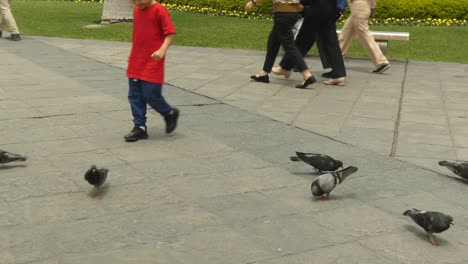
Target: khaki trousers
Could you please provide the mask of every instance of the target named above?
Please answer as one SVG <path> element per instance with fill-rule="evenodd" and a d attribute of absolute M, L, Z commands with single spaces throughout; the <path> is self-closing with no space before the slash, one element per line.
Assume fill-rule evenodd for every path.
<path fill-rule="evenodd" d="M 11 0 L 0 0 L 0 30 L 2 31 L 8 27 L 9 29 L 11 34 L 19 34 L 19 31 L 15 20 L 11 12 L 10 4 Z"/>
<path fill-rule="evenodd" d="M 371 61 L 376 66 L 389 63 L 385 56 L 383 54 L 378 45 L 375 41 L 369 30 L 368 21 L 371 11 L 370 0 L 352 0 L 349 4 L 351 13 L 341 31 L 341 34 L 339 40 L 342 54 L 345 55 L 351 44 L 352 40 L 356 37 L 358 37 L 361 44 Z"/>

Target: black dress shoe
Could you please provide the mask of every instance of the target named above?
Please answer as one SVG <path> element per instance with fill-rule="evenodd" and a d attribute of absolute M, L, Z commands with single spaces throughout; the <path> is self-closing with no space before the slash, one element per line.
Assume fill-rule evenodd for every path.
<path fill-rule="evenodd" d="M 307 86 L 312 84 L 316 82 L 316 80 L 314 76 L 309 77 L 308 79 L 304 80 L 305 81 L 301 84 L 296 85 L 296 88 L 304 89 L 308 87 Z"/>
<path fill-rule="evenodd" d="M 390 64 L 383 64 L 381 65 L 376 69 L 371 72 L 375 73 L 380 74 L 389 69 L 390 68 Z"/>
<path fill-rule="evenodd" d="M 331 70 L 330 72 L 323 73 L 321 76 L 324 78 L 333 78 L 333 74 Z"/>
<path fill-rule="evenodd" d="M 21 36 L 18 34 L 12 34 L 8 37 L 6 37 L 6 39 L 14 41 L 19 41 L 21 40 Z"/>
<path fill-rule="evenodd" d="M 269 76 L 267 75 L 261 76 L 251 75 L 250 78 L 258 82 L 269 83 Z"/>

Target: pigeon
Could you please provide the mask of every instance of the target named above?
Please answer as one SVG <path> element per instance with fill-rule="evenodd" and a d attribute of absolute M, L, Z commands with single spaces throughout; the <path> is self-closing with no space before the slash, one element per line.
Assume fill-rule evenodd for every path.
<path fill-rule="evenodd" d="M 319 176 L 312 182 L 311 187 L 311 191 L 313 196 L 320 197 L 320 200 L 328 200 L 330 193 L 337 185 L 342 183 L 348 176 L 352 174 L 358 170 L 358 167 L 350 166 L 341 170 L 328 173 Z"/>
<path fill-rule="evenodd" d="M 0 164 L 9 163 L 9 162 L 18 161 L 26 161 L 27 159 L 27 157 L 17 154 L 12 153 L 2 150 L 0 150 Z"/>
<path fill-rule="evenodd" d="M 455 162 L 443 161 L 439 161 L 439 165 L 442 166 L 446 167 L 451 171 L 457 175 L 468 181 L 468 162 L 466 161 Z"/>
<path fill-rule="evenodd" d="M 408 216 L 416 223 L 424 229 L 428 234 L 433 246 L 439 246 L 439 244 L 434 238 L 433 233 L 440 233 L 448 229 L 449 229 L 450 225 L 454 225 L 452 216 L 447 215 L 439 212 L 427 211 L 423 211 L 414 208 L 406 211 L 402 215 Z"/>
<path fill-rule="evenodd" d="M 109 170 L 104 168 L 99 169 L 94 165 L 92 165 L 87 171 L 84 176 L 85 180 L 89 182 L 89 184 L 93 185 L 94 187 L 94 192 L 95 193 L 90 196 L 96 197 L 98 194 L 99 189 L 102 184 L 106 181 Z"/>
<path fill-rule="evenodd" d="M 312 153 L 308 153 L 296 152 L 296 156 L 292 156 L 290 157 L 291 161 L 299 161 L 301 160 L 306 163 L 312 166 L 315 170 L 320 172 L 329 171 L 336 171 L 339 167 L 343 168 L 343 162 L 339 160 L 336 160 L 329 156 L 328 155 Z"/>

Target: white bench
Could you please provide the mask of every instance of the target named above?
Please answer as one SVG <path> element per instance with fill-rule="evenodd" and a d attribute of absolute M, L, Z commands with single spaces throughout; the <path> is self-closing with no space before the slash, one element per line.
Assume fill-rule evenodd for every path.
<path fill-rule="evenodd" d="M 407 41 L 409 40 L 410 34 L 409 32 L 400 32 L 380 31 L 370 31 L 373 36 L 376 42 L 379 46 L 384 55 L 386 55 L 387 51 L 388 41 L 392 40 Z M 337 31 L 338 36 L 341 34 L 341 30 L 337 30 L 336 33 Z"/>
<path fill-rule="evenodd" d="M 410 34 L 409 32 L 401 32 L 379 31 L 371 31 L 371 33 L 379 46 L 384 55 L 386 55 L 387 51 L 388 41 L 392 40 L 407 41 L 409 40 Z M 296 37 L 299 30 L 302 25 L 303 18 L 302 20 L 301 18 L 296 24 L 293 29 L 294 37 Z M 336 33 L 337 31 L 338 37 L 341 33 L 341 30 L 337 30 Z"/>

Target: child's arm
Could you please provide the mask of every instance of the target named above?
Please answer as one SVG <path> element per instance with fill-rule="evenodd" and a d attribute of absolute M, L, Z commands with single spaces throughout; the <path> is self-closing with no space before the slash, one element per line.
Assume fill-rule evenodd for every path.
<path fill-rule="evenodd" d="M 175 34 L 169 34 L 165 36 L 164 41 L 159 50 L 155 51 L 151 56 L 154 60 L 159 60 L 163 59 L 167 51 L 167 50 L 172 43 L 173 39 L 175 38 Z"/>

